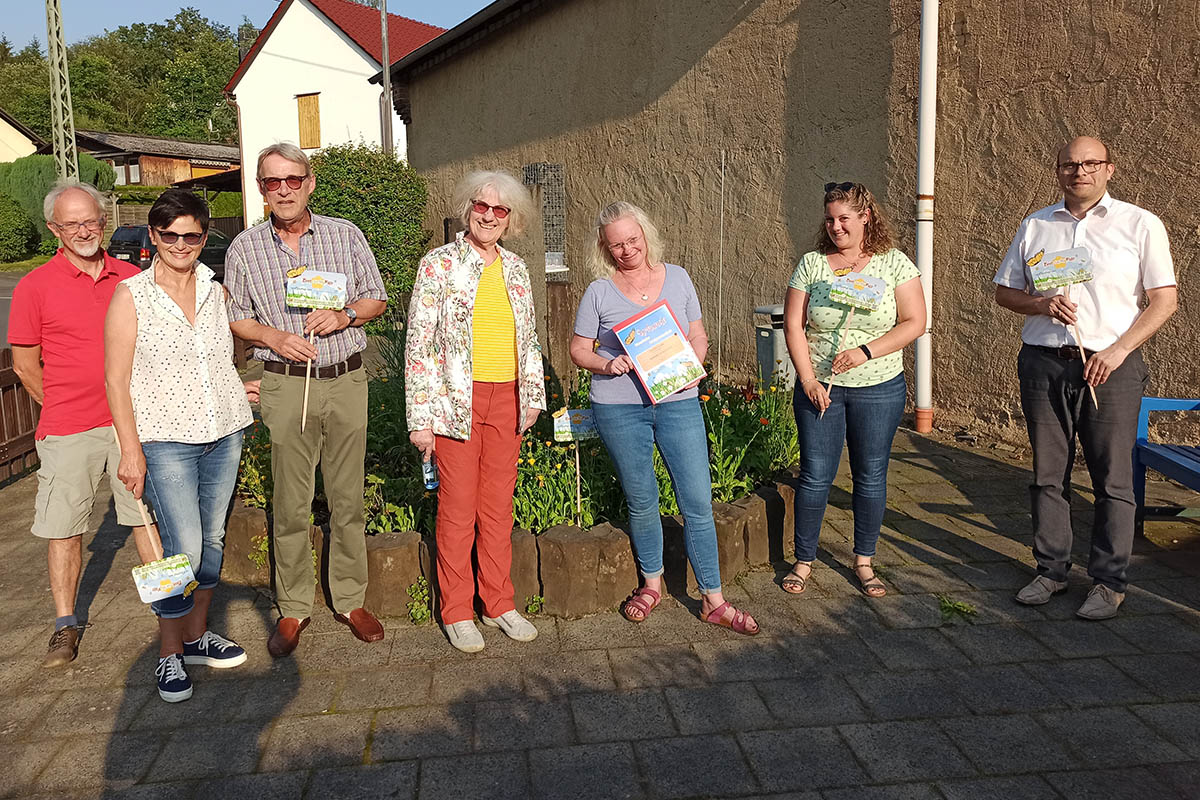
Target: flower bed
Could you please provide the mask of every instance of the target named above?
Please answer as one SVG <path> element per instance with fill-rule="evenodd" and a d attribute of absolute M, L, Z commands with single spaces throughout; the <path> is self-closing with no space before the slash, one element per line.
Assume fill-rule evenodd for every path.
<path fill-rule="evenodd" d="M 517 605 L 543 606 L 550 613 L 573 616 L 611 608 L 629 593 L 637 579 L 624 523 L 625 501 L 607 452 L 598 440 L 564 443 L 554 442 L 550 414 L 543 414 L 522 441 L 514 501 L 514 583 L 519 583 Z M 701 386 L 701 403 L 707 431 L 723 578 L 730 580 L 744 568 L 782 558 L 790 537 L 790 487 L 774 478 L 798 460 L 798 441 L 789 392 L 776 385 L 720 386 L 707 379 Z M 402 337 L 399 330 L 379 339 L 385 372 L 369 384 L 365 502 L 368 535 L 373 533 L 369 604 L 382 614 L 400 613 L 399 603 L 421 576 L 432 585 L 436 494 L 423 489 L 418 452 L 410 445 L 405 419 Z M 257 422 L 246 438 L 239 477 L 240 519 L 230 525 L 231 552 L 253 559 L 265 556 L 261 543 L 233 542 L 246 531 L 265 531 L 265 510 L 271 493 L 269 439 L 265 427 Z M 679 586 L 695 587 L 685 563 L 677 505 L 665 466 L 656 453 L 656 467 L 668 554 L 668 574 L 676 573 Z M 581 373 L 576 390 L 568 396 L 556 380 L 547 379 L 550 409 L 587 407 L 588 375 Z M 317 527 L 328 520 L 323 497 L 318 494 L 312 510 Z M 580 447 L 580 514 L 576 519 L 576 447 Z M 419 545 L 397 532 L 419 533 Z M 239 577 L 246 570 L 240 563 L 230 572 Z M 261 582 L 266 570 L 254 571 Z"/>

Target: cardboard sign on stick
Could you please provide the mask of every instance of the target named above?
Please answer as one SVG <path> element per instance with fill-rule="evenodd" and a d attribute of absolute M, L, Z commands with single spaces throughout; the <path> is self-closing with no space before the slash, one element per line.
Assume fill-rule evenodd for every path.
<path fill-rule="evenodd" d="M 867 311 L 875 311 L 882 301 L 887 284 L 883 278 L 856 272 L 850 272 L 835 279 L 830 289 L 829 296 L 832 301 L 849 306 L 850 310 L 843 328 L 839 343 L 833 354 L 833 358 L 843 350 L 856 310 L 861 308 Z M 834 378 L 832 374 L 826 388 L 827 394 L 831 392 Z M 818 417 L 823 417 L 824 411 Z"/>
<path fill-rule="evenodd" d="M 315 270 L 302 266 L 288 272 L 285 299 L 287 305 L 300 308 L 340 310 L 345 307 L 348 298 L 346 274 Z M 312 359 L 307 359 L 301 421 L 301 434 L 305 430 L 311 373 Z M 310 331 L 309 338 L 310 345 L 315 345 L 315 333 Z"/>
<path fill-rule="evenodd" d="M 1070 300 L 1071 288 L 1074 284 L 1091 281 L 1094 275 L 1089 250 L 1082 246 L 1049 253 L 1041 250 L 1026 262 L 1029 267 L 1035 289 L 1039 291 L 1048 291 L 1058 288 L 1065 288 L 1065 293 Z M 1084 348 L 1081 332 L 1077 323 L 1071 326 L 1086 370 L 1088 357 Z M 1094 387 L 1089 384 L 1088 388 L 1095 407 L 1099 409 Z"/>

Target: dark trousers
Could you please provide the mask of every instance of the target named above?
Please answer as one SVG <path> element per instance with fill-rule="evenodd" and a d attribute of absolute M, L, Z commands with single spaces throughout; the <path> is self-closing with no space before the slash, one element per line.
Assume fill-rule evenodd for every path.
<path fill-rule="evenodd" d="M 1077 436 L 1093 483 L 1096 504 L 1087 573 L 1097 582 L 1119 592 L 1124 592 L 1135 527 L 1132 457 L 1139 407 L 1149 375 L 1140 351 L 1133 351 L 1105 383 L 1095 388 L 1100 409 L 1095 408 L 1083 378 L 1082 359 L 1064 359 L 1053 353 L 1027 345 L 1021 349 L 1018 362 L 1022 405 L 1034 458 L 1034 477 L 1030 487 L 1037 572 L 1057 581 L 1066 581 L 1073 538 L 1070 511 L 1070 482 Z"/>

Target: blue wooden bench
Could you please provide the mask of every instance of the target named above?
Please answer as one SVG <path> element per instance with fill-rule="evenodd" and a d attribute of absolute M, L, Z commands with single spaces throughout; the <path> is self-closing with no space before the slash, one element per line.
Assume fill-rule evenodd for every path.
<path fill-rule="evenodd" d="M 1146 397 L 1141 401 L 1133 457 L 1135 498 L 1137 505 L 1138 532 L 1141 532 L 1143 520 L 1148 516 L 1177 516 L 1182 509 L 1157 507 L 1149 508 L 1145 507 L 1145 492 L 1146 470 L 1150 468 L 1200 493 L 1200 447 L 1148 442 L 1149 414 L 1154 411 L 1200 411 L 1200 399 L 1182 399 Z"/>

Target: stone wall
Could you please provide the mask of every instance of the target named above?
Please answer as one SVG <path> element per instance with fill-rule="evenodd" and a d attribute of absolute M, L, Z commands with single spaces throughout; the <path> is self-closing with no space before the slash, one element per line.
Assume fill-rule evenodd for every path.
<path fill-rule="evenodd" d="M 667 242 L 667 258 L 689 268 L 700 294 L 716 360 L 718 335 L 726 374 L 746 378 L 753 369 L 752 307 L 781 300 L 793 265 L 810 246 L 821 219 L 820 188 L 828 180 L 860 179 L 880 193 L 907 252 L 913 254 L 919 4 L 905 0 L 830 3 L 813 0 L 696 0 L 680 3 L 599 0 L 557 3 L 491 35 L 472 50 L 415 77 L 411 86 L 410 161 L 431 180 L 430 228 L 440 231 L 452 183 L 469 168 L 495 164 L 519 173 L 524 164 L 544 161 L 565 164 L 567 190 L 567 256 L 575 298 L 591 278 L 586 265 L 593 215 L 606 202 L 622 197 L 643 205 L 659 223 Z M 1040 0 L 942 0 L 940 23 L 934 318 L 937 424 L 963 424 L 1020 437 L 1015 365 L 1020 319 L 993 304 L 991 277 L 1021 218 L 1057 197 L 1051 165 L 1059 142 L 1081 132 L 1111 141 L 1119 166 L 1112 193 L 1160 213 L 1170 230 L 1181 283 L 1181 312 L 1147 348 L 1156 394 L 1194 394 L 1200 378 L 1194 355 L 1197 290 L 1188 283 L 1200 237 L 1191 208 L 1200 197 L 1197 76 L 1200 71 L 1200 17 L 1194 3 L 1108 0 L 1063 4 Z M 541 272 L 540 232 L 511 242 Z M 724 265 L 720 267 L 720 150 L 726 150 Z"/>

